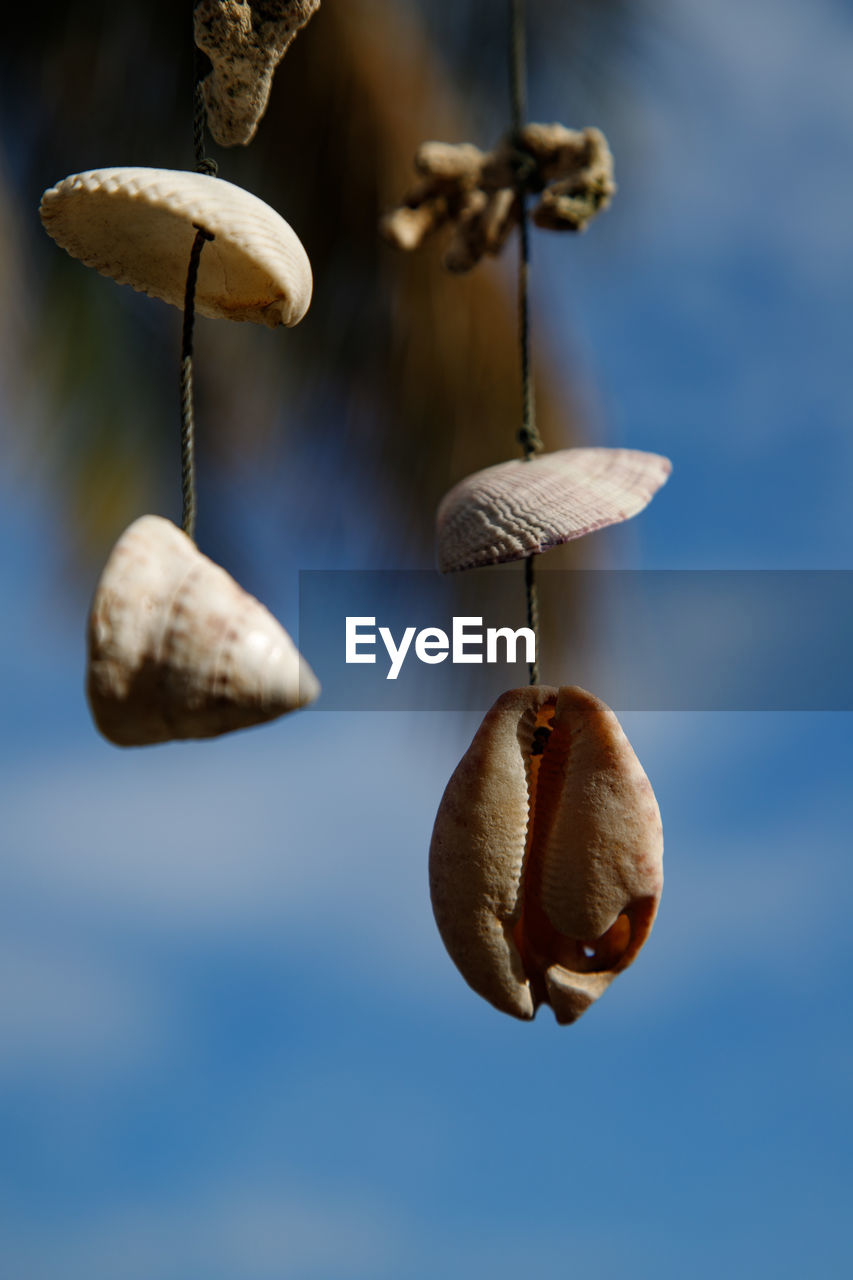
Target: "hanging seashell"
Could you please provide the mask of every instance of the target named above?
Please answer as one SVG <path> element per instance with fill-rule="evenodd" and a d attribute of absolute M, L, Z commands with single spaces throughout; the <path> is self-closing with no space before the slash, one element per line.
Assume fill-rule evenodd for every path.
<path fill-rule="evenodd" d="M 203 81 L 208 127 L 215 140 L 222 146 L 247 145 L 251 140 L 266 109 L 276 68 L 299 31 L 319 8 L 320 0 L 197 0 L 194 11 L 195 43 L 209 58 L 213 68 Z"/>
<path fill-rule="evenodd" d="M 113 744 L 135 747 L 175 739 L 206 738 L 259 724 L 314 701 L 320 684 L 286 632 L 267 609 L 196 548 L 193 542 L 169 520 L 149 514 L 135 521 L 123 534 L 111 553 L 96 590 L 89 622 L 87 695 L 97 727 Z"/>
<path fill-rule="evenodd" d="M 68 253 L 121 283 L 182 308 L 190 253 L 198 226 L 214 236 L 202 255 L 195 298 L 196 311 L 207 317 L 250 321 L 270 326 L 298 324 L 308 310 L 313 284 L 310 263 L 301 242 L 284 219 L 260 199 L 236 185 L 203 173 L 137 167 L 100 169 L 70 176 L 43 194 L 39 213 L 46 230 Z"/>
<path fill-rule="evenodd" d="M 635 450 L 600 448 L 576 448 L 540 455 L 527 461 L 514 460 L 492 466 L 463 479 L 443 497 L 437 512 L 437 551 L 439 568 L 444 573 L 525 558 L 606 526 L 628 519 L 642 510 L 672 472 L 670 460 L 659 455 Z"/>
<path fill-rule="evenodd" d="M 448 952 L 470 986 L 499 1009 L 522 1019 L 532 1018 L 539 1004 L 550 1003 L 559 1024 L 573 1023 L 634 959 L 651 931 L 662 889 L 662 829 L 653 790 L 614 714 L 603 702 L 579 688 L 534 686 L 502 694 L 487 715 L 447 786 L 437 814 L 430 852 L 430 883 L 434 916 Z"/>

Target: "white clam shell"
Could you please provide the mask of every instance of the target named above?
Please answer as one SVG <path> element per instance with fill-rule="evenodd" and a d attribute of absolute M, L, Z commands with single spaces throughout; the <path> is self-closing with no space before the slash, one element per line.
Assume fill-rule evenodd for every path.
<path fill-rule="evenodd" d="M 496 564 L 527 557 L 635 515 L 646 506 L 671 473 L 670 460 L 654 453 L 624 449 L 574 448 L 539 455 L 527 461 L 513 460 L 487 468 L 464 478 L 442 498 L 437 514 L 437 553 L 440 570 L 446 572 Z"/>
<path fill-rule="evenodd" d="M 662 888 L 662 831 L 658 807 L 651 787 L 612 710 L 581 688 L 534 686 L 505 693 L 490 710 L 448 784 L 436 818 L 430 852 L 430 884 L 434 915 L 448 952 L 469 985 L 499 1009 L 522 1019 L 532 1018 L 540 1003 L 550 1003 L 558 1023 L 572 1023 L 634 959 L 651 930 Z"/>
<path fill-rule="evenodd" d="M 68 253 L 119 282 L 183 308 L 190 253 L 197 227 L 203 227 L 216 237 L 205 245 L 200 261 L 195 306 L 203 316 L 251 321 L 272 326 L 298 324 L 309 308 L 313 285 L 310 263 L 300 240 L 282 217 L 257 197 L 232 183 L 201 173 L 137 167 L 99 169 L 68 177 L 43 194 L 39 213 L 46 230 Z"/>
<path fill-rule="evenodd" d="M 277 620 L 222 569 L 199 551 L 189 537 L 166 519 L 149 514 L 133 522 L 115 545 L 97 586 L 89 621 L 87 695 L 100 733 L 119 746 L 145 745 L 175 739 L 211 737 L 264 722 L 314 701 L 320 690 L 317 679 Z"/>

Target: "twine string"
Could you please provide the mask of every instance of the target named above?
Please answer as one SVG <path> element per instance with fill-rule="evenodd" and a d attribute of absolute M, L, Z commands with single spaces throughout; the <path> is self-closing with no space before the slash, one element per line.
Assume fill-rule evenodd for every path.
<path fill-rule="evenodd" d="M 195 466 L 195 434 L 193 392 L 193 344 L 195 313 L 195 298 L 200 258 L 205 242 L 214 239 L 213 234 L 194 223 L 196 232 L 190 255 L 185 291 L 180 374 L 181 442 L 182 529 L 194 541 L 197 508 Z"/>
<path fill-rule="evenodd" d="M 526 80 L 525 75 L 526 49 L 525 9 L 524 0 L 509 0 L 510 6 L 510 83 L 512 126 L 513 135 L 517 139 L 524 125 L 527 107 L 526 102 Z"/>
<path fill-rule="evenodd" d="M 527 614 L 527 626 L 532 631 L 535 638 L 535 651 L 538 656 L 539 638 L 539 618 L 538 591 L 534 576 L 534 557 L 530 556 L 525 561 L 525 583 Z M 539 681 L 538 657 L 534 657 L 534 661 L 529 664 L 529 684 L 536 685 Z"/>
<path fill-rule="evenodd" d="M 182 529 L 194 541 L 197 510 L 195 452 L 194 391 L 193 384 L 193 348 L 195 317 L 195 299 L 201 255 L 205 242 L 215 239 L 213 233 L 194 222 L 195 234 L 190 254 L 185 287 L 180 370 L 180 381 Z M 216 161 L 205 156 L 204 145 L 206 122 L 206 110 L 202 84 L 204 73 L 201 52 L 193 40 L 193 102 L 192 121 L 194 161 L 196 172 L 215 177 L 218 167 Z"/>
<path fill-rule="evenodd" d="M 529 292 L 530 264 L 530 237 L 523 162 L 519 167 L 518 183 L 519 217 L 518 324 L 522 396 L 522 425 L 517 435 L 526 462 L 544 447 L 536 425 L 535 400 L 531 359 L 531 338 Z M 513 141 L 520 148 L 522 131 L 526 114 L 526 55 L 525 0 L 509 0 L 509 42 L 511 125 Z M 532 555 L 525 560 L 525 586 L 528 627 L 533 631 L 537 655 L 539 647 L 539 621 L 538 596 L 534 572 L 534 559 Z M 529 663 L 529 683 L 534 686 L 539 681 L 538 660 Z"/>
<path fill-rule="evenodd" d="M 194 43 L 193 82 L 193 110 L 192 114 L 194 162 L 196 172 L 216 176 L 218 169 L 217 163 L 214 159 L 206 157 L 204 144 L 207 116 L 202 81 L 205 75 L 201 52 Z"/>

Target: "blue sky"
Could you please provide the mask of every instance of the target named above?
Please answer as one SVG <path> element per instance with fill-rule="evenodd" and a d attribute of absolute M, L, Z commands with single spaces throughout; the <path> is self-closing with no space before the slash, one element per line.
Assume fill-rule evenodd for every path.
<path fill-rule="evenodd" d="M 0 1255 L 14 1280 L 421 1280 L 436 1275 L 647 1277 L 847 1276 L 849 1267 L 851 1017 L 851 725 L 847 714 L 632 713 L 622 721 L 655 786 L 664 818 L 667 880 L 660 916 L 643 956 L 575 1027 L 558 1029 L 545 1009 L 530 1026 L 502 1017 L 468 990 L 443 952 L 429 912 L 425 861 L 437 800 L 479 720 L 470 714 L 304 714 L 232 739 L 121 753 L 96 737 L 82 693 L 87 584 L 56 593 L 58 530 L 35 478 L 16 470 L 14 445 L 4 443 L 0 573 L 8 602 L 0 642 L 4 710 L 0 740 L 0 1117 Z M 626 71 L 637 109 L 602 122 L 616 154 L 620 193 L 611 211 L 580 240 L 536 237 L 535 317 L 553 352 L 582 359 L 592 441 L 651 448 L 674 458 L 674 476 L 642 518 L 599 535 L 600 562 L 622 567 L 851 568 L 849 336 L 853 210 L 853 15 L 839 2 L 669 0 Z M 533 115 L 559 118 L 558 83 L 543 80 L 530 91 Z"/>

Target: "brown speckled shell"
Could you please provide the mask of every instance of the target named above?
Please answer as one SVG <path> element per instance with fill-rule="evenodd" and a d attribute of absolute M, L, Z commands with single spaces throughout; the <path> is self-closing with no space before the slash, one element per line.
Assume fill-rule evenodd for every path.
<path fill-rule="evenodd" d="M 46 230 L 68 253 L 113 279 L 183 309 L 188 265 L 196 227 L 203 227 L 216 238 L 205 244 L 200 260 L 195 306 L 206 317 L 250 321 L 270 326 L 298 324 L 310 306 L 313 285 L 310 263 L 301 242 L 285 220 L 256 196 L 229 182 L 202 173 L 136 167 L 100 169 L 70 176 L 43 194 L 39 213 Z"/>
<path fill-rule="evenodd" d="M 288 635 L 268 610 L 202 553 L 180 529 L 161 517 L 146 515 L 129 526 L 112 551 L 96 589 L 89 621 L 87 694 L 95 722 L 102 734 L 118 746 L 142 746 L 174 739 L 207 738 L 268 721 L 313 701 L 319 692 L 317 680 Z"/>
<path fill-rule="evenodd" d="M 542 454 L 528 461 L 514 460 L 492 466 L 466 477 L 445 495 L 437 511 L 437 559 L 442 572 L 462 570 L 525 558 L 632 516 L 642 510 L 668 478 L 672 467 L 668 459 L 653 453 L 625 449 L 577 448 Z"/>
<path fill-rule="evenodd" d="M 658 807 L 651 787 L 613 712 L 599 699 L 579 688 L 534 686 L 505 693 L 490 710 L 448 784 L 436 818 L 430 852 L 430 888 L 436 923 L 450 955 L 469 985 L 499 1009 L 520 1018 L 531 1018 L 540 1003 L 550 1003 L 559 1023 L 573 1022 L 634 959 L 652 927 L 662 887 L 662 831 Z M 543 710 L 553 715 L 550 741 L 540 759 L 535 804 L 531 792 L 531 765 L 535 728 Z M 625 932 L 618 948 L 606 942 L 617 926 Z M 539 914 L 538 937 L 526 924 Z"/>

